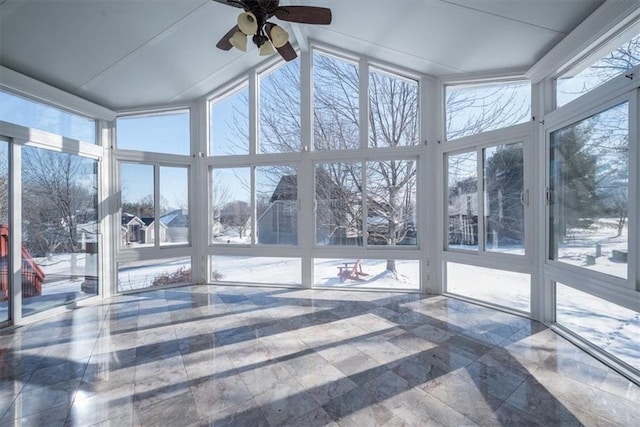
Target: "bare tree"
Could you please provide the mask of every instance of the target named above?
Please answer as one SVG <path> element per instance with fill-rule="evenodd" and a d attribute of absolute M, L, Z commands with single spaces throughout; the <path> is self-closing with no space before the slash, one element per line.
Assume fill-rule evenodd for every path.
<path fill-rule="evenodd" d="M 38 252 L 50 252 L 63 251 L 74 253 L 81 249 L 81 243 L 77 236 L 79 220 L 96 219 L 97 195 L 97 175 L 96 162 L 73 155 L 34 148 L 24 148 L 23 153 L 22 164 L 23 176 L 23 217 L 25 240 L 30 248 Z"/>
<path fill-rule="evenodd" d="M 220 216 L 220 220 L 223 227 L 227 227 L 231 229 L 235 229 L 240 238 L 244 237 L 246 232 L 250 225 L 249 221 L 251 216 L 251 206 L 245 201 L 236 200 L 225 204 L 222 208 Z"/>

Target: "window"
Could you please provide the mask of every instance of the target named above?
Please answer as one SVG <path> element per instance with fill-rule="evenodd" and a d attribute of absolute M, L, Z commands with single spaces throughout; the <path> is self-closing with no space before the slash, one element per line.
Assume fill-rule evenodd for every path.
<path fill-rule="evenodd" d="M 528 202 L 528 196 L 524 190 L 524 176 L 523 143 L 511 143 L 487 148 L 483 150 L 484 182 L 484 221 L 485 251 L 519 254 L 524 254 L 525 233 L 524 204 Z"/>
<path fill-rule="evenodd" d="M 238 155 L 249 154 L 249 87 L 245 85 L 221 99 L 209 102 L 209 109 L 210 113 L 209 122 L 210 144 L 211 155 L 217 156 L 230 155 Z"/>
<path fill-rule="evenodd" d="M 23 317 L 28 315 L 93 295 L 98 294 L 98 249 L 99 243 L 98 222 L 98 161 L 75 155 L 31 147 L 23 147 L 22 152 L 22 261 L 23 276 L 22 297 Z"/>
<path fill-rule="evenodd" d="M 182 284 L 187 284 L 192 282 L 191 269 L 191 261 L 189 257 L 175 258 L 141 261 L 119 262 L 117 267 L 118 269 L 118 292 L 124 292 L 169 285 Z"/>
<path fill-rule="evenodd" d="M 336 245 L 353 246 L 363 246 L 362 203 L 362 165 L 359 161 L 353 163 L 325 163 L 317 164 L 315 168 L 315 226 L 316 244 L 320 246 L 332 246 Z"/>
<path fill-rule="evenodd" d="M 579 336 L 604 350 L 635 369 L 640 369 L 640 320 L 640 313 L 612 302 L 605 300 L 561 283 L 556 283 L 556 322 Z"/>
<path fill-rule="evenodd" d="M 525 254 L 525 211 L 524 206 L 527 202 L 527 193 L 524 188 L 523 142 L 517 142 L 491 146 L 461 153 L 447 155 L 448 185 L 448 248 L 453 249 L 502 253 L 520 255 Z M 478 159 L 482 159 L 482 178 L 478 178 Z"/>
<path fill-rule="evenodd" d="M 531 114 L 531 86 L 529 82 L 515 82 L 474 85 L 447 86 L 445 95 L 446 135 L 447 140 L 478 134 L 487 131 L 494 130 L 529 121 Z"/>
<path fill-rule="evenodd" d="M 478 251 L 478 187 L 477 152 L 472 151 L 466 153 L 447 155 L 448 185 L 448 248 Z"/>
<path fill-rule="evenodd" d="M 212 169 L 210 173 L 211 183 L 211 194 L 210 198 L 212 243 L 217 244 L 228 243 L 245 244 L 251 244 L 252 225 L 251 190 L 251 168 L 228 168 Z"/>
<path fill-rule="evenodd" d="M 212 270 L 210 278 L 211 282 L 240 283 L 245 284 L 249 283 L 254 284 L 273 284 L 295 286 L 301 285 L 301 258 L 266 257 L 246 256 L 225 256 L 213 255 L 211 259 Z"/>
<path fill-rule="evenodd" d="M 259 86 L 259 121 L 260 125 L 259 134 L 259 153 L 267 153 L 300 152 L 300 61 L 296 60 L 283 64 L 278 68 L 266 74 L 260 75 Z"/>
<path fill-rule="evenodd" d="M 189 169 L 185 167 L 156 166 L 148 164 L 121 162 L 120 167 L 121 199 L 121 247 L 146 247 L 180 245 L 189 243 L 189 220 L 188 179 Z M 156 184 L 155 173 L 155 167 L 159 167 L 159 206 L 156 206 L 155 196 L 155 188 Z"/>
<path fill-rule="evenodd" d="M 298 203 L 298 188 L 296 167 L 289 165 L 281 166 L 260 166 L 256 168 L 256 192 L 257 237 L 256 244 L 298 245 L 298 227 L 297 223 Z"/>
<path fill-rule="evenodd" d="M 556 80 L 556 102 L 558 108 L 588 92 L 619 75 L 625 71 L 634 67 L 640 64 L 640 34 L 630 40 L 604 55 L 598 59 L 592 61 L 585 69 L 571 70 Z"/>
<path fill-rule="evenodd" d="M 65 111 L 55 107 L 1 90 L 0 91 L 0 120 L 35 129 L 94 144 L 96 143 L 96 120 Z"/>
<path fill-rule="evenodd" d="M 315 51 L 313 55 L 313 81 L 314 89 L 313 110 L 314 150 L 356 149 L 360 147 L 359 126 L 359 81 L 357 64 Z"/>
<path fill-rule="evenodd" d="M 551 133 L 550 140 L 550 247 L 550 258 L 556 261 L 626 279 L 628 274 L 629 157 L 628 106 L 625 102 L 581 121 Z"/>
<path fill-rule="evenodd" d="M 189 110 L 179 110 L 145 115 L 125 116 L 119 117 L 116 122 L 117 138 L 117 148 L 122 149 L 170 154 L 190 155 L 190 133 Z"/>
<path fill-rule="evenodd" d="M 367 240 L 367 245 L 382 245 L 393 246 L 402 245 L 417 246 L 417 214 L 416 210 L 417 178 L 416 162 L 412 160 L 385 160 L 383 161 L 366 161 Z"/>
<path fill-rule="evenodd" d="M 154 169 L 153 165 L 129 163 L 122 162 L 120 166 L 121 208 L 121 226 L 120 230 L 121 238 L 121 246 L 126 247 L 155 246 L 155 225 Z"/>
<path fill-rule="evenodd" d="M 416 260 L 374 259 L 329 259 L 315 258 L 314 263 L 314 285 L 325 287 L 338 287 L 345 286 L 351 288 L 373 288 L 395 290 L 415 290 L 420 288 L 420 263 Z"/>
<path fill-rule="evenodd" d="M 530 312 L 530 293 L 531 283 L 529 274 L 520 273 L 457 263 L 446 262 L 446 291 L 456 294 L 525 312 Z"/>
<path fill-rule="evenodd" d="M 420 140 L 419 129 L 419 87 L 418 82 L 373 69 L 369 72 L 369 147 L 392 147 L 418 145 Z"/>
<path fill-rule="evenodd" d="M 189 182 L 188 177 L 189 173 L 189 169 L 185 167 L 176 167 L 160 166 L 160 211 L 159 224 L 161 236 L 166 233 L 166 237 L 160 240 L 160 245 L 164 246 L 189 243 Z"/>

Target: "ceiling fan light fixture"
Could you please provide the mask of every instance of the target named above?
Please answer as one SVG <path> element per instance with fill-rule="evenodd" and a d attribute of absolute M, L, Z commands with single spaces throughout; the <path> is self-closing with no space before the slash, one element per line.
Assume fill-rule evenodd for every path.
<path fill-rule="evenodd" d="M 238 16 L 237 23 L 240 30 L 246 35 L 251 35 L 255 34 L 258 30 L 258 22 L 256 16 L 251 12 L 243 12 Z"/>
<path fill-rule="evenodd" d="M 284 46 L 289 40 L 289 35 L 286 30 L 275 24 L 271 24 L 270 30 L 268 31 L 269 37 L 275 48 L 280 48 Z"/>
<path fill-rule="evenodd" d="M 232 46 L 244 52 L 246 52 L 247 48 L 247 36 L 241 31 L 237 31 L 229 40 Z"/>
<path fill-rule="evenodd" d="M 269 56 L 274 54 L 275 52 L 274 48 L 271 42 L 267 41 L 265 41 L 259 48 L 259 55 L 262 56 Z"/>

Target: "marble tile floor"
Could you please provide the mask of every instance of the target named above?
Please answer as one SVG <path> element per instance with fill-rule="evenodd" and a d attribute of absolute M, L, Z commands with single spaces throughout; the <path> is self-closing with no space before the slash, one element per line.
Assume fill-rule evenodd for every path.
<path fill-rule="evenodd" d="M 32 325 L 0 333 L 0 425 L 42 426 L 324 426 L 461 426 L 468 425 L 501 426 L 554 425 L 635 426 L 640 418 L 640 388 L 536 322 L 441 296 L 406 294 L 215 286 L 192 286 L 112 298 L 98 305 L 73 310 Z"/>

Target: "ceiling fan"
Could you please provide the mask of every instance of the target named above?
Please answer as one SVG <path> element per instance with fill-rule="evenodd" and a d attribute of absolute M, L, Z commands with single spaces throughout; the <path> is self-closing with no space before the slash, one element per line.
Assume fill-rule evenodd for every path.
<path fill-rule="evenodd" d="M 228 50 L 235 47 L 242 51 L 247 51 L 247 36 L 252 36 L 252 40 L 259 49 L 260 55 L 269 55 L 275 53 L 274 48 L 287 61 L 294 60 L 298 56 L 289 41 L 289 35 L 282 27 L 267 21 L 274 16 L 280 20 L 298 23 L 327 25 L 331 23 L 332 17 L 331 10 L 327 8 L 311 6 L 279 6 L 279 0 L 213 0 L 213 1 L 245 10 L 238 17 L 237 24 L 222 37 L 216 45 L 219 49 Z"/>

